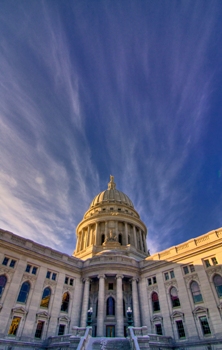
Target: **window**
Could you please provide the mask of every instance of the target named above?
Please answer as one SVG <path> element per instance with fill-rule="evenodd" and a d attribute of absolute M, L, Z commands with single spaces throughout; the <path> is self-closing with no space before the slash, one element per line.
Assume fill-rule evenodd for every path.
<path fill-rule="evenodd" d="M 7 277 L 5 275 L 1 275 L 0 278 L 0 299 L 2 295 L 7 282 Z"/>
<path fill-rule="evenodd" d="M 107 300 L 107 310 L 106 314 L 110 316 L 114 316 L 115 314 L 115 300 L 111 297 L 110 296 Z"/>
<path fill-rule="evenodd" d="M 23 283 L 20 289 L 19 296 L 18 294 L 17 302 L 26 303 L 26 302 L 28 298 L 30 287 L 30 283 L 27 281 Z"/>
<path fill-rule="evenodd" d="M 51 293 L 51 289 L 48 287 L 46 287 L 43 292 L 41 301 L 40 306 L 41 307 L 48 308 L 50 300 Z"/>
<path fill-rule="evenodd" d="M 160 310 L 160 308 L 158 294 L 155 292 L 153 292 L 152 295 L 152 302 L 153 312 L 161 311 Z"/>
<path fill-rule="evenodd" d="M 61 307 L 61 311 L 66 312 L 68 312 L 69 302 L 69 293 L 67 292 L 66 291 L 63 295 Z"/>
<path fill-rule="evenodd" d="M 167 280 L 175 278 L 175 275 L 173 270 L 172 270 L 168 272 L 165 272 L 164 275 L 165 281 L 167 281 Z"/>
<path fill-rule="evenodd" d="M 38 268 L 35 266 L 33 266 L 29 264 L 27 264 L 25 272 L 26 270 L 27 273 L 31 273 L 35 275 L 36 275 L 37 271 Z"/>
<path fill-rule="evenodd" d="M 70 278 L 70 283 L 69 283 L 72 287 L 73 285 L 74 279 Z"/>
<path fill-rule="evenodd" d="M 190 285 L 192 295 L 194 303 L 204 302 L 203 301 L 202 294 L 201 294 L 199 286 L 197 282 L 196 281 L 192 281 Z"/>
<path fill-rule="evenodd" d="M 21 317 L 14 316 L 10 326 L 8 334 L 11 335 L 16 336 L 18 330 L 19 324 L 21 320 Z"/>
<path fill-rule="evenodd" d="M 155 276 L 148 278 L 148 285 L 156 284 L 157 282 L 156 276 Z"/>
<path fill-rule="evenodd" d="M 208 335 L 212 333 L 211 332 L 208 322 L 208 321 L 206 316 L 203 316 L 199 317 L 199 318 L 202 330 L 204 335 Z"/>
<path fill-rule="evenodd" d="M 174 287 L 173 286 L 170 290 L 170 296 L 172 304 L 173 309 L 175 307 L 179 307 L 180 305 L 180 301 L 178 295 L 177 289 Z"/>
<path fill-rule="evenodd" d="M 189 264 L 191 265 L 183 266 L 183 271 L 185 275 L 191 273 L 195 271 L 195 268 L 193 264 Z"/>
<path fill-rule="evenodd" d="M 44 322 L 42 321 L 38 321 L 35 334 L 35 338 L 41 339 L 42 334 L 44 325 Z"/>
<path fill-rule="evenodd" d="M 218 262 L 216 258 L 217 257 L 211 257 L 213 258 L 205 259 L 204 261 L 205 265 L 207 268 L 212 266 L 213 265 L 214 266 L 218 264 Z"/>
<path fill-rule="evenodd" d="M 108 283 L 108 288 L 109 290 L 113 290 L 113 283 Z"/>
<path fill-rule="evenodd" d="M 3 265 L 8 266 L 9 264 L 9 267 L 14 268 L 16 263 L 16 260 L 8 258 L 9 257 L 4 257 L 2 264 Z"/>
<path fill-rule="evenodd" d="M 222 277 L 218 274 L 217 274 L 213 277 L 213 281 L 218 297 L 221 298 L 222 296 Z"/>
<path fill-rule="evenodd" d="M 69 278 L 67 277 L 65 277 L 65 282 L 63 283 L 68 284 Z"/>
<path fill-rule="evenodd" d="M 101 237 L 101 244 L 103 244 L 105 240 L 105 234 L 102 234 Z"/>
<path fill-rule="evenodd" d="M 177 328 L 178 334 L 178 336 L 181 340 L 181 338 L 185 338 L 185 333 L 183 324 L 182 320 L 178 320 L 180 321 L 176 321 Z"/>
<path fill-rule="evenodd" d="M 57 276 L 57 274 L 53 272 L 49 271 L 47 271 L 46 276 L 47 279 L 50 279 L 55 281 Z"/>
<path fill-rule="evenodd" d="M 113 211 L 113 207 L 111 207 L 110 210 Z"/>
<path fill-rule="evenodd" d="M 118 239 L 119 242 L 122 246 L 122 234 L 119 234 Z"/>
<path fill-rule="evenodd" d="M 58 333 L 59 336 L 64 335 L 65 331 L 65 325 L 60 324 L 59 326 Z"/>
<path fill-rule="evenodd" d="M 66 275 L 64 282 L 64 283 L 68 285 L 68 283 L 71 287 L 72 285 L 73 287 L 74 279 L 67 276 Z"/>
<path fill-rule="evenodd" d="M 156 334 L 159 335 L 163 335 L 162 329 L 162 325 L 160 324 L 156 324 L 155 326 L 156 330 Z"/>

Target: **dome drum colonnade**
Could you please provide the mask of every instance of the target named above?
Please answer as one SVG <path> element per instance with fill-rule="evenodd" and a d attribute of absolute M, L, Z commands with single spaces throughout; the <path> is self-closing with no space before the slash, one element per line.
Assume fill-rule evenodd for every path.
<path fill-rule="evenodd" d="M 112 240 L 117 242 L 115 249 L 122 251 L 120 252 L 141 259 L 145 258 L 148 254 L 146 241 L 147 231 L 146 227 L 140 219 L 139 215 L 134 208 L 133 204 L 129 198 L 123 192 L 116 190 L 116 184 L 112 175 L 108 185 L 108 189 L 102 192 L 95 197 L 92 202 L 89 209 L 80 223 L 77 228 L 77 247 L 74 253 L 75 256 L 84 260 L 90 258 L 106 249 L 106 244 L 110 237 L 111 234 Z"/>

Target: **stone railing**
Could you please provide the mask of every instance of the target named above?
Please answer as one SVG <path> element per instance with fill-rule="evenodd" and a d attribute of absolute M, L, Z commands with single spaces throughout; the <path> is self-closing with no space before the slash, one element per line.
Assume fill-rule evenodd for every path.
<path fill-rule="evenodd" d="M 78 345 L 77 350 L 86 350 L 87 348 L 88 343 L 90 338 L 91 338 L 92 334 L 92 327 L 87 327 L 85 331 L 85 332 L 84 336 L 82 336 Z M 72 342 L 73 335 L 70 339 L 70 345 Z"/>
<path fill-rule="evenodd" d="M 140 347 L 139 346 L 137 337 L 134 333 L 134 327 L 128 327 L 128 330 L 131 342 L 131 346 L 132 350 L 140 350 Z"/>

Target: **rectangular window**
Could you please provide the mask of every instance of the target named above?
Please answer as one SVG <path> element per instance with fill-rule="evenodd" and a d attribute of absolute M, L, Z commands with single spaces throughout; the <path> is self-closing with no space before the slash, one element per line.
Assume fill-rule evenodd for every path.
<path fill-rule="evenodd" d="M 32 270 L 32 274 L 35 275 L 36 275 L 37 271 L 37 267 L 34 266 Z"/>
<path fill-rule="evenodd" d="M 187 266 L 185 266 L 183 267 L 184 273 L 184 274 L 188 274 L 189 272 L 189 270 Z"/>
<path fill-rule="evenodd" d="M 26 269 L 25 271 L 29 273 L 31 269 L 31 265 L 27 264 Z"/>
<path fill-rule="evenodd" d="M 14 268 L 15 264 L 16 264 L 16 260 L 12 259 L 9 266 L 13 268 Z"/>
<path fill-rule="evenodd" d="M 156 330 L 156 334 L 159 335 L 163 335 L 162 330 L 162 325 L 160 324 L 156 324 L 155 326 Z"/>
<path fill-rule="evenodd" d="M 193 264 L 191 264 L 190 266 L 189 264 L 191 274 L 193 272 L 195 272 L 195 268 Z"/>
<path fill-rule="evenodd" d="M 68 284 L 69 278 L 67 277 L 65 277 L 65 282 L 63 283 Z"/>
<path fill-rule="evenodd" d="M 11 335 L 16 336 L 20 321 L 21 321 L 21 317 L 14 316 L 10 326 L 8 334 Z"/>
<path fill-rule="evenodd" d="M 176 321 L 177 329 L 178 333 L 178 337 L 181 338 L 185 338 L 185 333 L 183 324 L 182 320 L 178 320 L 180 321 Z"/>
<path fill-rule="evenodd" d="M 58 334 L 59 336 L 64 335 L 65 331 L 65 325 L 60 324 L 59 327 Z"/>
<path fill-rule="evenodd" d="M 170 275 L 171 279 L 174 278 L 175 278 L 174 271 L 172 271 L 174 270 L 170 271 Z"/>
<path fill-rule="evenodd" d="M 35 334 L 35 338 L 41 339 L 42 334 L 44 325 L 44 322 L 42 321 L 38 321 Z"/>
<path fill-rule="evenodd" d="M 205 264 L 207 268 L 211 266 L 209 259 L 206 259 L 205 262 Z"/>
<path fill-rule="evenodd" d="M 3 265 L 7 266 L 9 259 L 10 258 L 5 257 L 3 260 L 2 265 Z"/>
<path fill-rule="evenodd" d="M 50 271 L 47 271 L 46 276 L 46 278 L 50 279 L 51 273 Z"/>
<path fill-rule="evenodd" d="M 108 285 L 108 289 L 111 290 L 113 290 L 113 283 L 109 283 Z"/>
<path fill-rule="evenodd" d="M 155 275 L 153 278 L 153 283 L 156 284 L 157 282 Z"/>
<path fill-rule="evenodd" d="M 165 276 L 165 280 L 169 280 L 169 275 L 167 271 L 164 275 Z"/>
<path fill-rule="evenodd" d="M 208 335 L 212 333 L 211 332 L 208 322 L 208 321 L 206 316 L 203 316 L 199 318 L 201 324 L 202 330 L 204 335 Z"/>
<path fill-rule="evenodd" d="M 216 257 L 214 257 L 210 260 L 212 260 L 213 265 L 217 265 L 218 263 Z"/>
<path fill-rule="evenodd" d="M 148 285 L 152 285 L 152 279 L 150 278 L 148 278 Z"/>
<path fill-rule="evenodd" d="M 52 280 L 54 280 L 55 282 L 57 274 L 56 273 L 52 273 Z"/>

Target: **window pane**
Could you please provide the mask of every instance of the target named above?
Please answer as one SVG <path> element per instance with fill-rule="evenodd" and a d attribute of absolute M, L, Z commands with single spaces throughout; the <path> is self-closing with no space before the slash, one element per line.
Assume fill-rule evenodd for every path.
<path fill-rule="evenodd" d="M 190 270 L 190 272 L 194 272 L 195 270 L 195 268 L 193 264 L 191 264 L 190 266 L 189 264 Z"/>
<path fill-rule="evenodd" d="M 107 300 L 107 315 L 115 315 L 115 300 L 111 297 L 110 296 Z"/>
<path fill-rule="evenodd" d="M 155 275 L 153 278 L 153 283 L 156 284 L 157 282 Z"/>
<path fill-rule="evenodd" d="M 209 259 L 205 260 L 205 263 L 206 267 L 210 267 L 211 265 L 209 260 L 207 260 Z"/>
<path fill-rule="evenodd" d="M 65 277 L 65 282 L 63 283 L 68 284 L 68 282 L 69 278 L 67 277 Z"/>
<path fill-rule="evenodd" d="M 34 266 L 32 270 L 32 274 L 36 275 L 37 271 L 37 267 Z"/>
<path fill-rule="evenodd" d="M 172 304 L 172 307 L 176 307 L 180 306 L 180 303 L 177 290 L 175 287 L 172 287 L 170 291 L 171 300 Z"/>
<path fill-rule="evenodd" d="M 28 264 L 26 267 L 26 270 L 25 271 L 29 273 L 31 269 L 31 265 Z"/>
<path fill-rule="evenodd" d="M 184 273 L 184 274 L 188 274 L 189 272 L 188 267 L 186 266 L 183 267 Z"/>
<path fill-rule="evenodd" d="M 164 334 L 162 332 L 162 325 L 160 324 L 156 324 L 155 326 L 156 330 L 156 334 L 160 335 Z"/>
<path fill-rule="evenodd" d="M 210 328 L 208 322 L 207 318 L 204 316 L 203 316 L 199 318 L 200 320 L 201 325 L 202 329 L 204 335 L 211 334 Z"/>
<path fill-rule="evenodd" d="M 152 279 L 150 278 L 148 278 L 148 285 L 151 285 L 152 283 Z"/>
<path fill-rule="evenodd" d="M 56 280 L 56 278 L 57 274 L 55 273 L 53 273 L 52 276 L 52 280 Z"/>
<path fill-rule="evenodd" d="M 9 266 L 13 268 L 14 268 L 16 262 L 17 261 L 12 259 Z"/>
<path fill-rule="evenodd" d="M 61 307 L 61 311 L 68 312 L 69 300 L 69 293 L 67 292 L 63 294 L 62 304 Z"/>
<path fill-rule="evenodd" d="M 179 338 L 183 338 L 185 337 L 185 333 L 183 325 L 183 323 L 180 319 L 180 321 L 176 321 L 178 333 Z"/>
<path fill-rule="evenodd" d="M 2 265 L 3 265 L 7 266 L 9 259 L 10 258 L 5 257 L 3 260 Z"/>
<path fill-rule="evenodd" d="M 0 299 L 2 295 L 6 284 L 7 283 L 7 279 L 5 275 L 1 275 L 0 278 Z"/>
<path fill-rule="evenodd" d="M 59 336 L 64 335 L 65 331 L 65 325 L 61 325 L 60 323 L 58 333 Z"/>
<path fill-rule="evenodd" d="M 46 278 L 50 279 L 51 273 L 50 271 L 47 271 L 46 276 Z"/>
<path fill-rule="evenodd" d="M 158 295 L 155 291 L 152 295 L 152 299 L 153 311 L 156 312 L 154 311 L 159 311 L 160 309 L 159 301 L 158 296 Z"/>
<path fill-rule="evenodd" d="M 16 316 L 14 316 L 10 327 L 9 330 L 8 334 L 11 335 L 17 336 L 16 335 L 19 325 L 21 318 Z"/>
<path fill-rule="evenodd" d="M 218 263 L 216 257 L 214 257 L 210 260 L 212 260 L 213 265 L 217 265 Z"/>
<path fill-rule="evenodd" d="M 203 301 L 201 291 L 200 293 L 199 284 L 198 286 L 197 282 L 193 281 L 190 286 L 193 299 L 194 303 L 198 303 Z"/>
<path fill-rule="evenodd" d="M 73 286 L 73 281 L 75 280 L 71 279 L 70 280 L 70 285 Z"/>
<path fill-rule="evenodd" d="M 51 292 L 50 287 L 49 289 L 48 287 L 44 289 L 41 302 L 40 305 L 41 307 L 48 308 L 51 294 Z"/>
<path fill-rule="evenodd" d="M 111 290 L 113 290 L 113 283 L 109 283 L 108 285 L 108 289 Z"/>
<path fill-rule="evenodd" d="M 43 329 L 44 323 L 43 321 L 38 321 L 37 328 L 36 326 L 35 338 L 39 338 L 39 339 L 41 338 Z"/>
<path fill-rule="evenodd" d="M 30 286 L 29 282 L 24 282 L 21 287 L 17 300 L 19 302 L 26 303 L 28 296 L 30 288 Z"/>
<path fill-rule="evenodd" d="M 168 280 L 169 279 L 169 275 L 168 272 L 164 274 L 165 276 L 165 280 Z"/>
<path fill-rule="evenodd" d="M 213 279 L 213 282 L 219 298 L 222 297 L 222 277 L 220 275 L 216 274 Z"/>
<path fill-rule="evenodd" d="M 175 278 L 174 271 L 170 271 L 170 274 L 171 278 Z"/>

